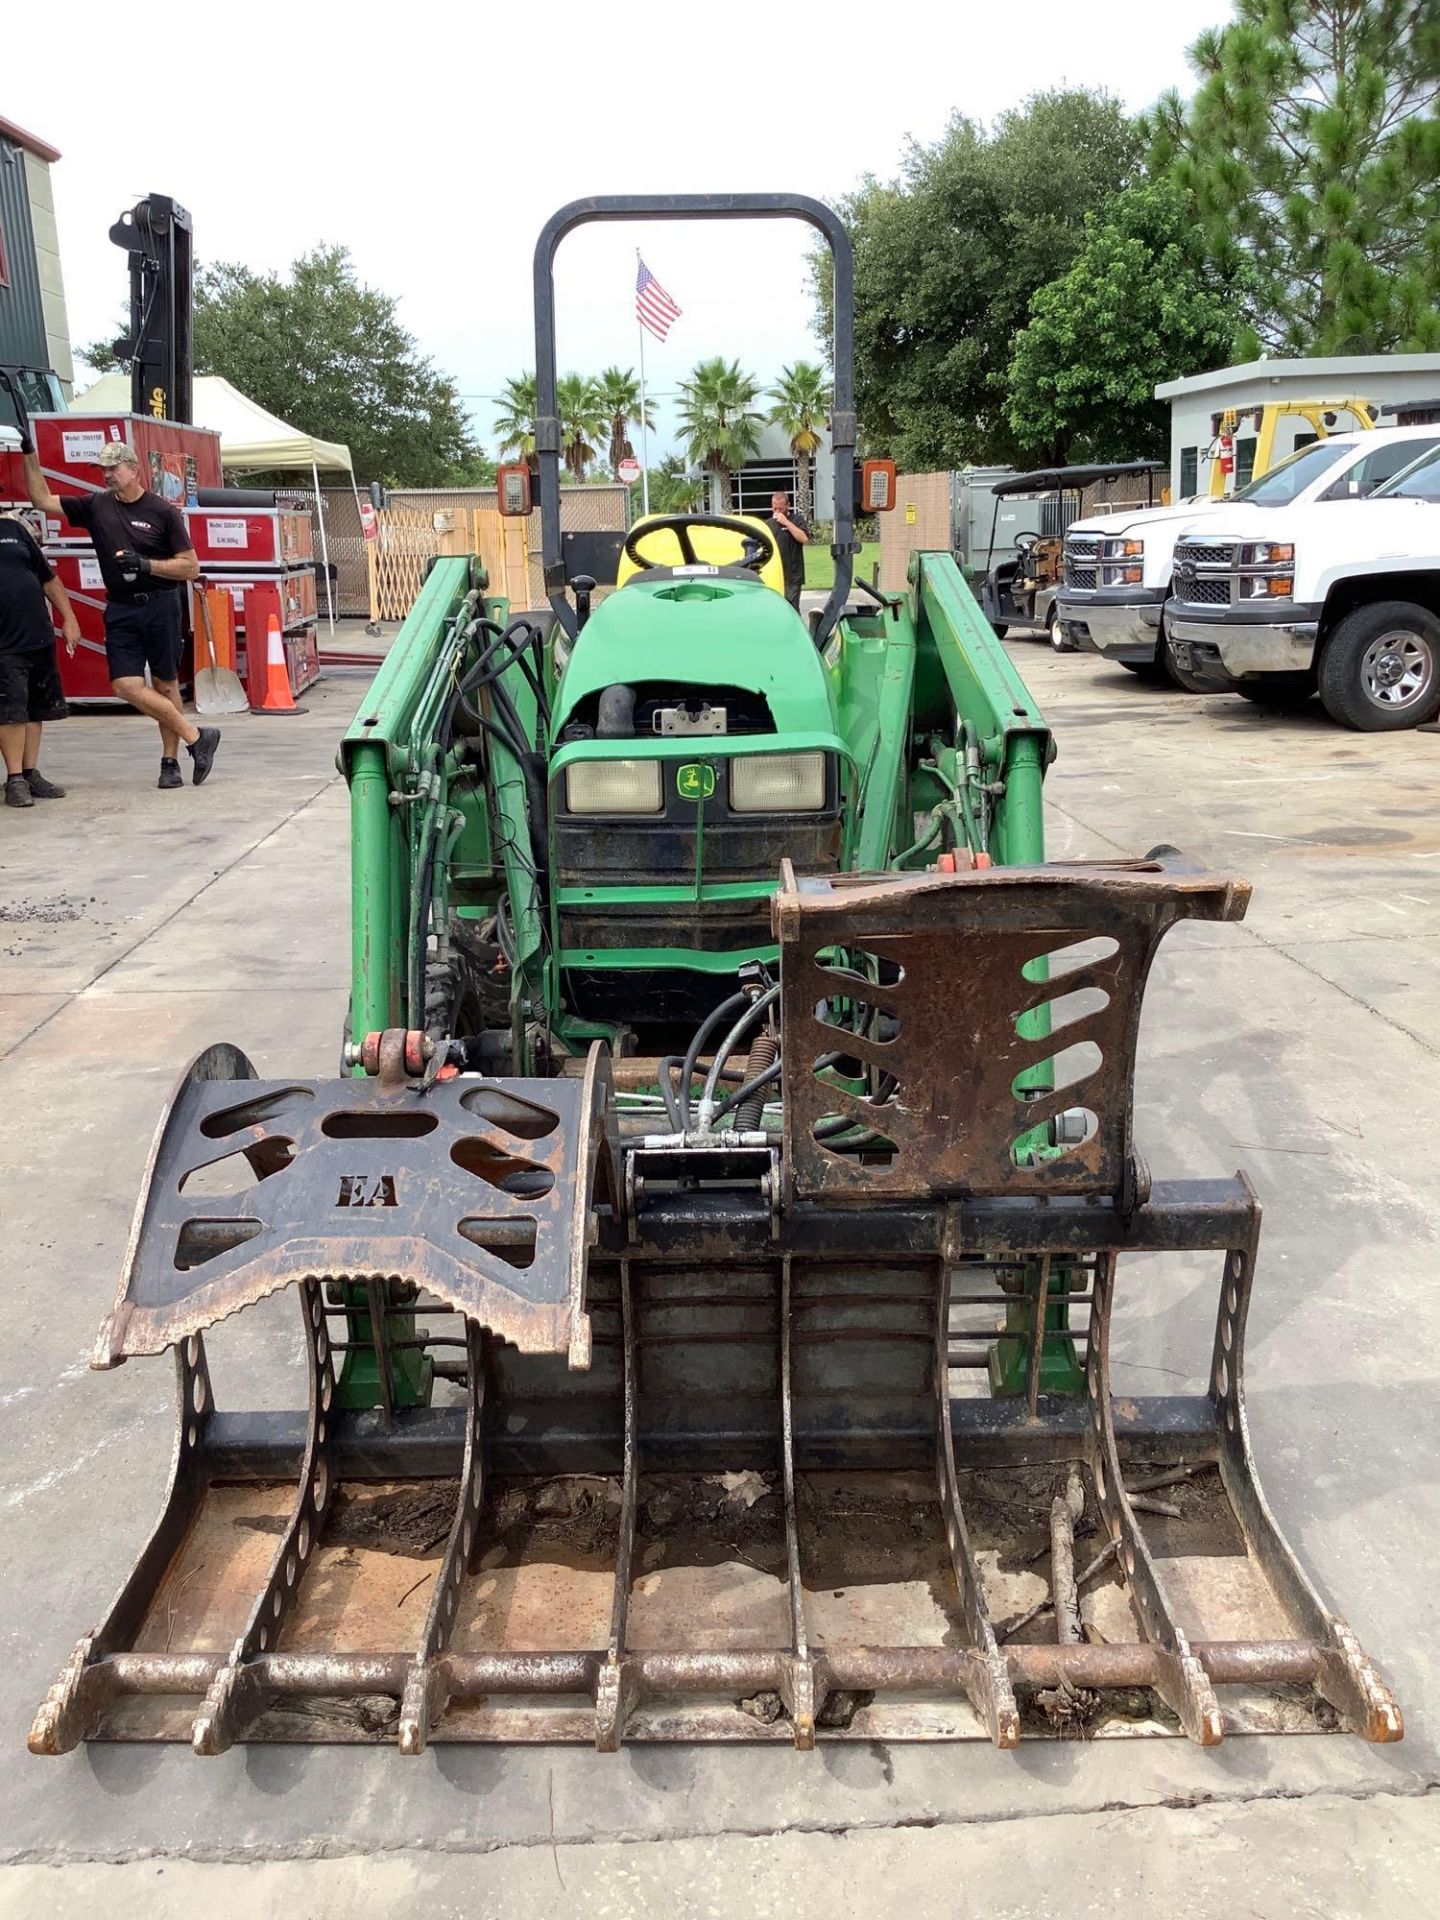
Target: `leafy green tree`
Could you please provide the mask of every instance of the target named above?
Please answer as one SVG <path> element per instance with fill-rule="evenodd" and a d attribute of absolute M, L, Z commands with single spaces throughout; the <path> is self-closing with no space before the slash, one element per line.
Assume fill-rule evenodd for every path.
<path fill-rule="evenodd" d="M 687 380 L 680 383 L 679 423 L 691 460 L 701 465 L 707 472 L 714 509 L 722 514 L 731 511 L 731 482 L 734 472 L 753 456 L 758 447 L 761 416 L 753 407 L 759 395 L 759 383 L 734 361 L 718 356 L 698 363 Z"/>
<path fill-rule="evenodd" d="M 814 464 L 832 403 L 832 388 L 820 366 L 803 360 L 784 368 L 768 395 L 774 403 L 767 418 L 787 433 L 796 470 L 796 507 L 807 520 L 812 514 Z"/>
<path fill-rule="evenodd" d="M 1188 54 L 1201 86 L 1188 105 L 1171 91 L 1151 114 L 1152 161 L 1190 195 L 1212 252 L 1221 260 L 1242 250 L 1257 270 L 1253 318 L 1264 343 L 1287 353 L 1347 353 L 1440 348 L 1440 8 L 1431 0 L 1237 0 L 1233 22 L 1200 35 Z"/>
<path fill-rule="evenodd" d="M 1140 133 L 1114 98 L 1075 89 L 1039 93 L 986 128 L 958 117 L 935 146 L 909 145 L 895 182 L 868 180 L 842 206 L 856 253 L 856 389 L 862 441 L 917 471 L 1012 458 L 1020 451 L 1004 413 L 1012 337 L 1026 324 L 1032 294 L 1068 270 L 1084 239 L 1086 216 L 1103 208 L 1137 174 L 1142 144 Z M 816 252 L 812 263 L 822 337 L 832 339 L 829 252 Z"/>
<path fill-rule="evenodd" d="M 517 454 L 526 459 L 533 459 L 536 449 L 537 382 L 534 372 L 525 372 L 506 380 L 494 426 L 501 454 Z"/>
<path fill-rule="evenodd" d="M 561 429 L 563 459 L 566 468 L 577 482 L 583 481 L 588 467 L 597 458 L 598 448 L 609 428 L 609 420 L 601 387 L 593 376 L 568 373 L 558 380 L 556 390 L 557 406 Z"/>
<path fill-rule="evenodd" d="M 1169 409 L 1152 397 L 1156 383 L 1231 363 L 1243 348 L 1243 313 L 1249 278 L 1243 260 L 1231 269 L 1210 259 L 1181 192 L 1167 183 L 1144 183 L 1117 195 L 1103 216 L 1092 217 L 1081 249 L 1068 272 L 1033 295 L 1028 325 L 1014 339 L 1004 414 L 1027 463 L 1164 457 L 1169 447 Z"/>
<path fill-rule="evenodd" d="M 613 471 L 625 457 L 633 457 L 633 447 L 628 435 L 630 425 L 642 426 L 652 432 L 655 428 L 654 408 L 647 398 L 642 423 L 640 388 L 633 369 L 605 368 L 599 377 L 599 385 L 604 406 L 609 417 L 609 463 Z"/>
<path fill-rule="evenodd" d="M 321 245 L 293 262 L 288 275 L 258 274 L 237 263 L 205 265 L 196 276 L 192 358 L 196 373 L 221 375 L 258 404 L 316 437 L 348 445 L 357 475 L 395 487 L 461 484 L 482 456 L 453 379 L 438 370 L 399 322 L 395 298 L 360 282 L 345 248 Z M 83 358 L 96 367 L 120 365 L 112 351 L 97 346 L 81 349 Z"/>

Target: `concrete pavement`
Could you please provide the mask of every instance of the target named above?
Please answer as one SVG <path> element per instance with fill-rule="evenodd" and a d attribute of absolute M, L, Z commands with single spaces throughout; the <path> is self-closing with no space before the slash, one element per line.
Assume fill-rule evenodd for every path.
<path fill-rule="evenodd" d="M 95 1747 L 53 1763 L 28 1757 L 23 1739 L 36 1703 L 131 1561 L 157 1510 L 172 1439 L 169 1369 L 140 1361 L 104 1377 L 84 1368 L 95 1326 L 108 1306 L 152 1127 L 172 1078 L 197 1047 L 223 1037 L 242 1045 L 263 1072 L 333 1072 L 348 981 L 348 829 L 334 746 L 365 682 L 339 674 L 308 695 L 299 720 L 230 720 L 216 772 L 200 792 L 156 793 L 154 728 L 128 716 L 79 717 L 53 730 L 45 765 L 73 797 L 0 820 L 0 1144 L 9 1337 L 0 1356 L 0 1555 L 10 1574 L 0 1618 L 0 1860 L 0 1910 L 62 1912 L 106 1898 L 121 1912 L 204 1896 L 247 1913 L 353 1911 L 360 1900 L 484 1913 L 511 1901 L 566 1911 L 764 1912 L 778 1889 L 819 1892 L 837 1912 L 886 1911 L 941 1885 L 998 1913 L 1140 1912 L 1187 1894 L 1263 1914 L 1428 1912 L 1417 1861 L 1433 1858 L 1439 1679 L 1434 1642 L 1440 1238 L 1440 740 L 1343 734 L 1318 713 L 1273 718 L 1235 698 L 1190 698 L 1023 640 L 1012 648 L 1061 744 L 1048 784 L 1052 856 L 1136 853 L 1164 840 L 1256 883 L 1245 924 L 1179 929 L 1156 964 L 1142 1036 L 1137 1133 L 1157 1177 L 1248 1168 L 1267 1207 L 1246 1374 L 1251 1423 L 1266 1491 L 1302 1559 L 1375 1656 L 1407 1710 L 1407 1741 L 1379 1750 L 1346 1739 L 1236 1740 L 1205 1754 L 1176 1741 L 1030 1745 L 1007 1757 L 979 1747 L 828 1747 L 809 1757 L 762 1749 L 434 1749 L 416 1763 L 384 1750 L 256 1748 L 202 1763 L 184 1749 Z M 1205 1369 L 1217 1278 L 1202 1264 L 1117 1319 L 1117 1388 L 1198 1381 Z M 217 1329 L 209 1342 L 222 1404 L 296 1405 L 302 1388 L 288 1302 L 272 1301 Z M 235 1877 L 223 1863 L 294 1862 Z"/>

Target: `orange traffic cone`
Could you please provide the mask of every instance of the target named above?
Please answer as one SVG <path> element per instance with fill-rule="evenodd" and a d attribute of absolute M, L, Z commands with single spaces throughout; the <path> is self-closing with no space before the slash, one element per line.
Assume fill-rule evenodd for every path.
<path fill-rule="evenodd" d="M 280 624 L 277 614 L 270 613 L 267 624 L 264 676 L 260 686 L 261 697 L 258 703 L 252 699 L 251 713 L 298 713 L 304 711 L 295 704 L 291 692 Z"/>

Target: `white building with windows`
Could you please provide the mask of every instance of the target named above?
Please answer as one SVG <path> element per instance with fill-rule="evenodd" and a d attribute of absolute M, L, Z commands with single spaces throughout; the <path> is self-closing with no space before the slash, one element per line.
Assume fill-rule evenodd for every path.
<path fill-rule="evenodd" d="M 1379 425 L 1393 424 L 1403 403 L 1435 402 L 1440 395 L 1440 352 L 1258 360 L 1165 383 L 1155 387 L 1155 398 L 1169 402 L 1171 410 L 1171 497 L 1176 500 L 1207 490 L 1209 450 L 1217 434 L 1217 417 L 1229 410 L 1253 409 L 1267 402 L 1365 400 L 1379 409 Z M 1251 476 L 1255 444 L 1255 424 L 1242 418 L 1235 431 L 1235 488 L 1244 485 Z M 1316 437 L 1311 424 L 1299 416 L 1281 422 L 1274 449 L 1277 460 Z M 1353 427 L 1353 420 L 1341 419 L 1341 427 Z"/>

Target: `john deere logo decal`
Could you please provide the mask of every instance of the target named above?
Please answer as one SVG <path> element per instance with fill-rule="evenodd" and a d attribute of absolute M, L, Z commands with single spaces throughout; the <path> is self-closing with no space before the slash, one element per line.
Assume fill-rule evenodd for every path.
<path fill-rule="evenodd" d="M 716 783 L 715 769 L 711 766 L 703 763 L 685 763 L 678 768 L 676 777 L 677 791 L 682 798 L 699 801 L 710 797 L 714 794 Z"/>

